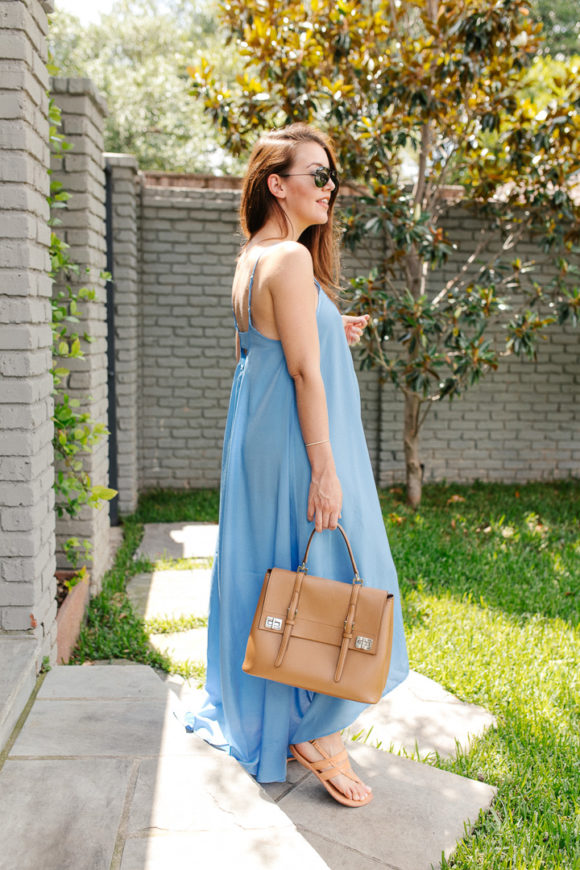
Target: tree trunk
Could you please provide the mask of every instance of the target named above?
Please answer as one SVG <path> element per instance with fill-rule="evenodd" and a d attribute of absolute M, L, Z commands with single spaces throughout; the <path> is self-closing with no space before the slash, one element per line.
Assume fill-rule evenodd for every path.
<path fill-rule="evenodd" d="M 417 395 L 409 391 L 405 391 L 404 420 L 404 444 L 406 469 L 407 503 L 415 509 L 420 504 L 422 492 L 422 470 L 419 455 L 419 428 L 418 423 L 420 404 L 420 400 Z"/>

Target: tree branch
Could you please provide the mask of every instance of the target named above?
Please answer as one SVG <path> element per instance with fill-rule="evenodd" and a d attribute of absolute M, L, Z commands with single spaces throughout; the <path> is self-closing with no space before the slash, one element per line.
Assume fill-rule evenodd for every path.
<path fill-rule="evenodd" d="M 450 279 L 439 293 L 434 299 L 430 305 L 435 308 L 441 301 L 455 286 L 459 284 L 463 276 L 485 247 L 489 241 L 487 228 L 483 228 L 480 233 L 484 238 L 480 241 L 475 249 L 465 262 L 457 275 Z"/>

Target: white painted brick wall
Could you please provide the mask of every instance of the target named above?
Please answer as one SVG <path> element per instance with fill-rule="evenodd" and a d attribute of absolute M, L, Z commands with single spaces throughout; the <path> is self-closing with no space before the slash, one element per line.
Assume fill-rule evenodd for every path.
<path fill-rule="evenodd" d="M 93 421 L 107 424 L 107 376 L 106 299 L 105 284 L 99 273 L 106 267 L 105 240 L 105 200 L 103 142 L 103 128 L 107 108 L 91 80 L 54 78 L 51 83 L 52 93 L 62 113 L 63 130 L 72 148 L 63 161 L 53 160 L 53 174 L 71 195 L 66 209 L 60 209 L 58 215 L 62 222 L 58 232 L 70 246 L 70 258 L 81 266 L 81 280 L 74 283 L 74 287 L 87 286 L 96 290 L 96 300 L 79 306 L 83 314 L 79 329 L 91 336 L 92 342 L 83 342 L 84 360 L 70 360 L 71 373 L 68 384 L 70 395 L 81 400 L 81 408 L 89 413 Z M 98 590 L 109 560 L 109 511 L 107 503 L 100 511 L 84 508 L 78 518 L 63 517 L 57 520 L 57 558 L 60 565 L 68 566 L 61 547 L 68 537 L 74 535 L 87 539 L 92 544 L 91 589 L 94 594 Z M 93 485 L 108 486 L 108 443 L 105 437 L 82 459 Z"/>
<path fill-rule="evenodd" d="M 137 160 L 127 155 L 106 154 L 105 158 L 112 176 L 113 216 L 113 273 L 115 300 L 116 403 L 119 510 L 124 513 L 135 511 L 138 495 L 138 368 L 139 362 L 138 339 L 139 269 L 139 233 L 140 189 Z"/>
<path fill-rule="evenodd" d="M 55 580 L 52 443 L 51 319 L 48 244 L 48 142 L 46 48 L 47 14 L 53 4 L 36 0 L 5 0 L 0 3 L 0 633 L 32 634 L 38 639 L 38 661 L 53 652 L 55 640 Z"/>
<path fill-rule="evenodd" d="M 240 238 L 236 232 L 239 195 L 236 191 L 144 188 L 142 192 L 142 238 L 139 352 L 139 488 L 217 486 L 219 479 L 221 447 L 234 362 L 230 288 Z M 579 472 L 572 452 L 579 426 L 580 361 L 578 331 L 556 327 L 541 347 L 538 363 L 510 360 L 454 402 L 433 406 L 423 430 L 421 441 L 426 480 L 522 480 L 556 478 Z M 403 397 L 389 381 L 380 386 L 377 372 L 359 372 L 363 418 L 371 458 L 383 486 L 404 480 Z M 454 238 L 473 245 L 480 226 L 475 217 L 458 210 L 446 219 Z M 376 253 L 370 245 L 354 256 L 344 255 L 343 271 L 346 277 L 370 270 Z M 133 377 L 133 360 L 118 353 L 119 377 Z M 442 282 L 453 275 L 456 267 L 451 263 L 439 274 Z M 382 414 L 379 422 L 379 394 L 382 390 Z"/>

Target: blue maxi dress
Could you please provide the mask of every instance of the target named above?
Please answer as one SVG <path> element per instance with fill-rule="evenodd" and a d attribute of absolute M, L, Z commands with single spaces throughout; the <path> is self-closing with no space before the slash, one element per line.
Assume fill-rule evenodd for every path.
<path fill-rule="evenodd" d="M 201 708 L 185 715 L 186 728 L 234 757 L 260 782 L 285 781 L 289 745 L 336 733 L 354 722 L 366 705 L 280 684 L 243 673 L 242 666 L 248 636 L 266 570 L 274 566 L 295 570 L 302 559 L 313 524 L 306 521 L 310 468 L 298 417 L 294 383 L 288 372 L 281 342 L 264 336 L 251 323 L 251 298 L 255 265 L 248 293 L 248 331 L 239 333 L 241 352 L 234 376 L 225 431 L 222 463 L 218 539 L 212 574 L 208 628 L 207 677 Z M 339 311 L 318 284 L 317 320 L 321 357 L 321 371 L 326 393 L 332 450 L 343 493 L 341 522 L 351 541 L 359 572 L 367 585 L 387 590 L 395 596 L 393 650 L 385 694 L 397 686 L 409 673 L 397 578 L 384 526 L 361 419 L 359 387 Z M 309 573 L 351 583 L 352 567 L 340 532 L 327 530 L 315 536 L 309 555 Z"/>

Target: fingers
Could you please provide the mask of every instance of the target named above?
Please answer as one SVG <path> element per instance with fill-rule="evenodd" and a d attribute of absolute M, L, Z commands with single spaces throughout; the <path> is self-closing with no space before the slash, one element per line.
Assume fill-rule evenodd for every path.
<path fill-rule="evenodd" d="M 318 533 L 326 529 L 333 530 L 337 528 L 340 517 L 340 511 L 331 511 L 320 509 L 316 510 L 314 517 L 315 528 Z M 309 516 L 307 521 L 311 522 L 312 518 Z"/>
<path fill-rule="evenodd" d="M 337 513 L 333 513 L 329 515 L 327 528 L 331 530 L 333 530 L 337 528 L 339 518 Z"/>

